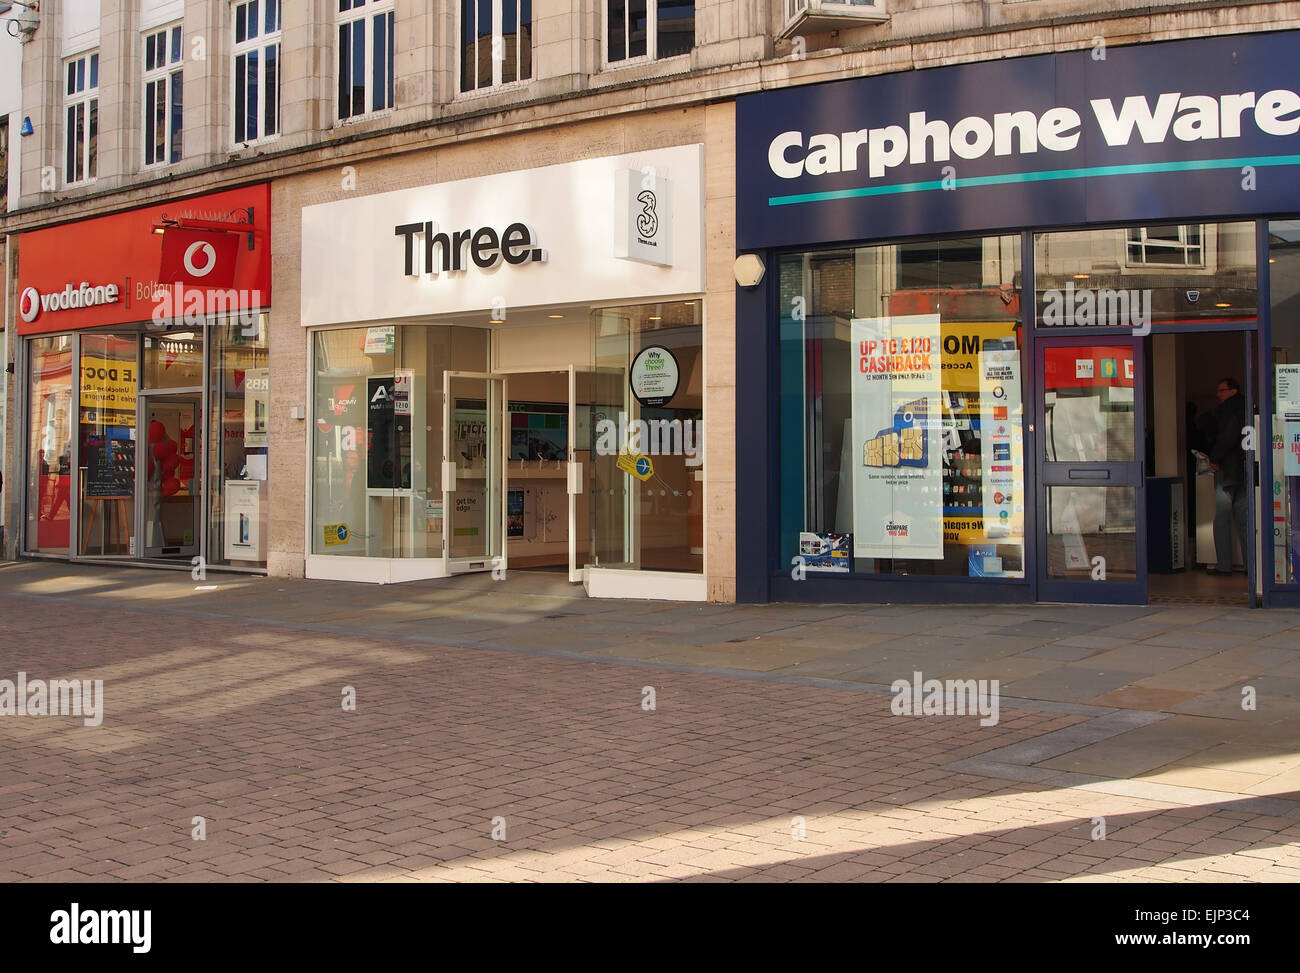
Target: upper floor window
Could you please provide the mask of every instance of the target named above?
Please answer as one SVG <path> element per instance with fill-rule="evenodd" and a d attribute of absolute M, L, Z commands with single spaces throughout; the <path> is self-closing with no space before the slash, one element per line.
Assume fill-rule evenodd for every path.
<path fill-rule="evenodd" d="M 661 59 L 689 53 L 695 45 L 695 0 L 605 0 L 606 32 L 606 60 L 610 64 L 641 59 Z"/>
<path fill-rule="evenodd" d="M 146 33 L 144 40 L 143 109 L 144 133 L 144 162 L 146 166 L 174 163 L 180 160 L 182 152 L 182 129 L 183 115 L 182 26 L 175 25 Z"/>
<path fill-rule="evenodd" d="M 531 79 L 532 53 L 531 0 L 461 0 L 461 92 Z"/>
<path fill-rule="evenodd" d="M 234 143 L 242 144 L 278 134 L 280 129 L 281 0 L 250 0 L 236 5 L 234 9 Z"/>
<path fill-rule="evenodd" d="M 344 120 L 391 108 L 394 103 L 394 0 L 338 0 L 338 119 Z"/>
<path fill-rule="evenodd" d="M 97 173 L 98 97 L 99 53 L 89 53 L 65 61 L 65 171 L 65 183 L 70 185 L 95 179 Z"/>
<path fill-rule="evenodd" d="M 1202 267 L 1205 263 L 1203 239 L 1205 230 L 1201 224 L 1187 225 L 1172 225 L 1132 227 L 1126 231 L 1127 261 L 1129 265 L 1156 265 L 1190 267 Z"/>

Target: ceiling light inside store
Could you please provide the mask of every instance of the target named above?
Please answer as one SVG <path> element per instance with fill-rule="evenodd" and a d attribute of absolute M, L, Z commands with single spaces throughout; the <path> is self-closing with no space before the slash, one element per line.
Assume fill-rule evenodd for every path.
<path fill-rule="evenodd" d="M 1090 275 L 1085 273 L 1077 273 L 1072 276 L 1076 280 L 1084 280 L 1089 279 Z"/>
<path fill-rule="evenodd" d="M 652 315 L 648 317 L 648 320 L 653 321 L 658 321 L 662 320 L 662 316 L 658 315 Z"/>
<path fill-rule="evenodd" d="M 553 313 L 546 316 L 550 319 L 561 319 L 565 316 L 563 314 Z"/>
<path fill-rule="evenodd" d="M 1214 305 L 1218 308 L 1227 308 L 1231 306 L 1229 302 L 1219 302 Z"/>

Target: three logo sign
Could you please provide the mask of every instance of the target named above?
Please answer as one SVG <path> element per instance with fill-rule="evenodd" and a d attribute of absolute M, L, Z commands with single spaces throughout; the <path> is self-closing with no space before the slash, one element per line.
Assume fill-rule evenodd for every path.
<path fill-rule="evenodd" d="M 643 243 L 650 243 L 649 238 L 654 237 L 658 229 L 658 218 L 655 210 L 657 199 L 653 191 L 646 189 L 639 193 L 636 198 L 643 206 L 642 212 L 637 216 L 637 231 Z"/>

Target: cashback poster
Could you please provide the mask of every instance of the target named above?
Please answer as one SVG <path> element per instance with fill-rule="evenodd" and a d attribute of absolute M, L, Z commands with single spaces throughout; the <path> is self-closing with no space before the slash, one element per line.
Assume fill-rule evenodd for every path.
<path fill-rule="evenodd" d="M 938 314 L 855 319 L 851 323 L 853 466 L 853 556 L 872 558 L 941 559 L 943 555 L 942 468 L 941 420 L 942 402 L 940 321 Z"/>

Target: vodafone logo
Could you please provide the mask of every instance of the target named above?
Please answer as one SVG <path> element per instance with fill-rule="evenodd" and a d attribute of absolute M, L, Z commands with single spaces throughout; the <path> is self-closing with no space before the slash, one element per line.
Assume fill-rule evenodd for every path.
<path fill-rule="evenodd" d="M 187 273 L 196 278 L 202 278 L 210 274 L 217 264 L 217 256 L 214 248 L 209 242 L 194 242 L 189 245 L 183 254 L 183 265 Z M 195 256 L 201 254 L 204 261 L 201 267 L 195 264 Z"/>
<path fill-rule="evenodd" d="M 19 301 L 19 315 L 24 322 L 31 323 L 39 316 L 41 309 L 40 296 L 38 291 L 33 287 L 29 286 L 22 291 Z"/>
<path fill-rule="evenodd" d="M 41 293 L 34 287 L 28 286 L 22 290 L 19 300 L 19 316 L 24 323 L 32 323 L 45 311 L 52 312 L 88 308 L 118 302 L 120 294 L 117 284 L 95 285 L 83 281 L 78 285 L 68 284 L 60 291 Z"/>

